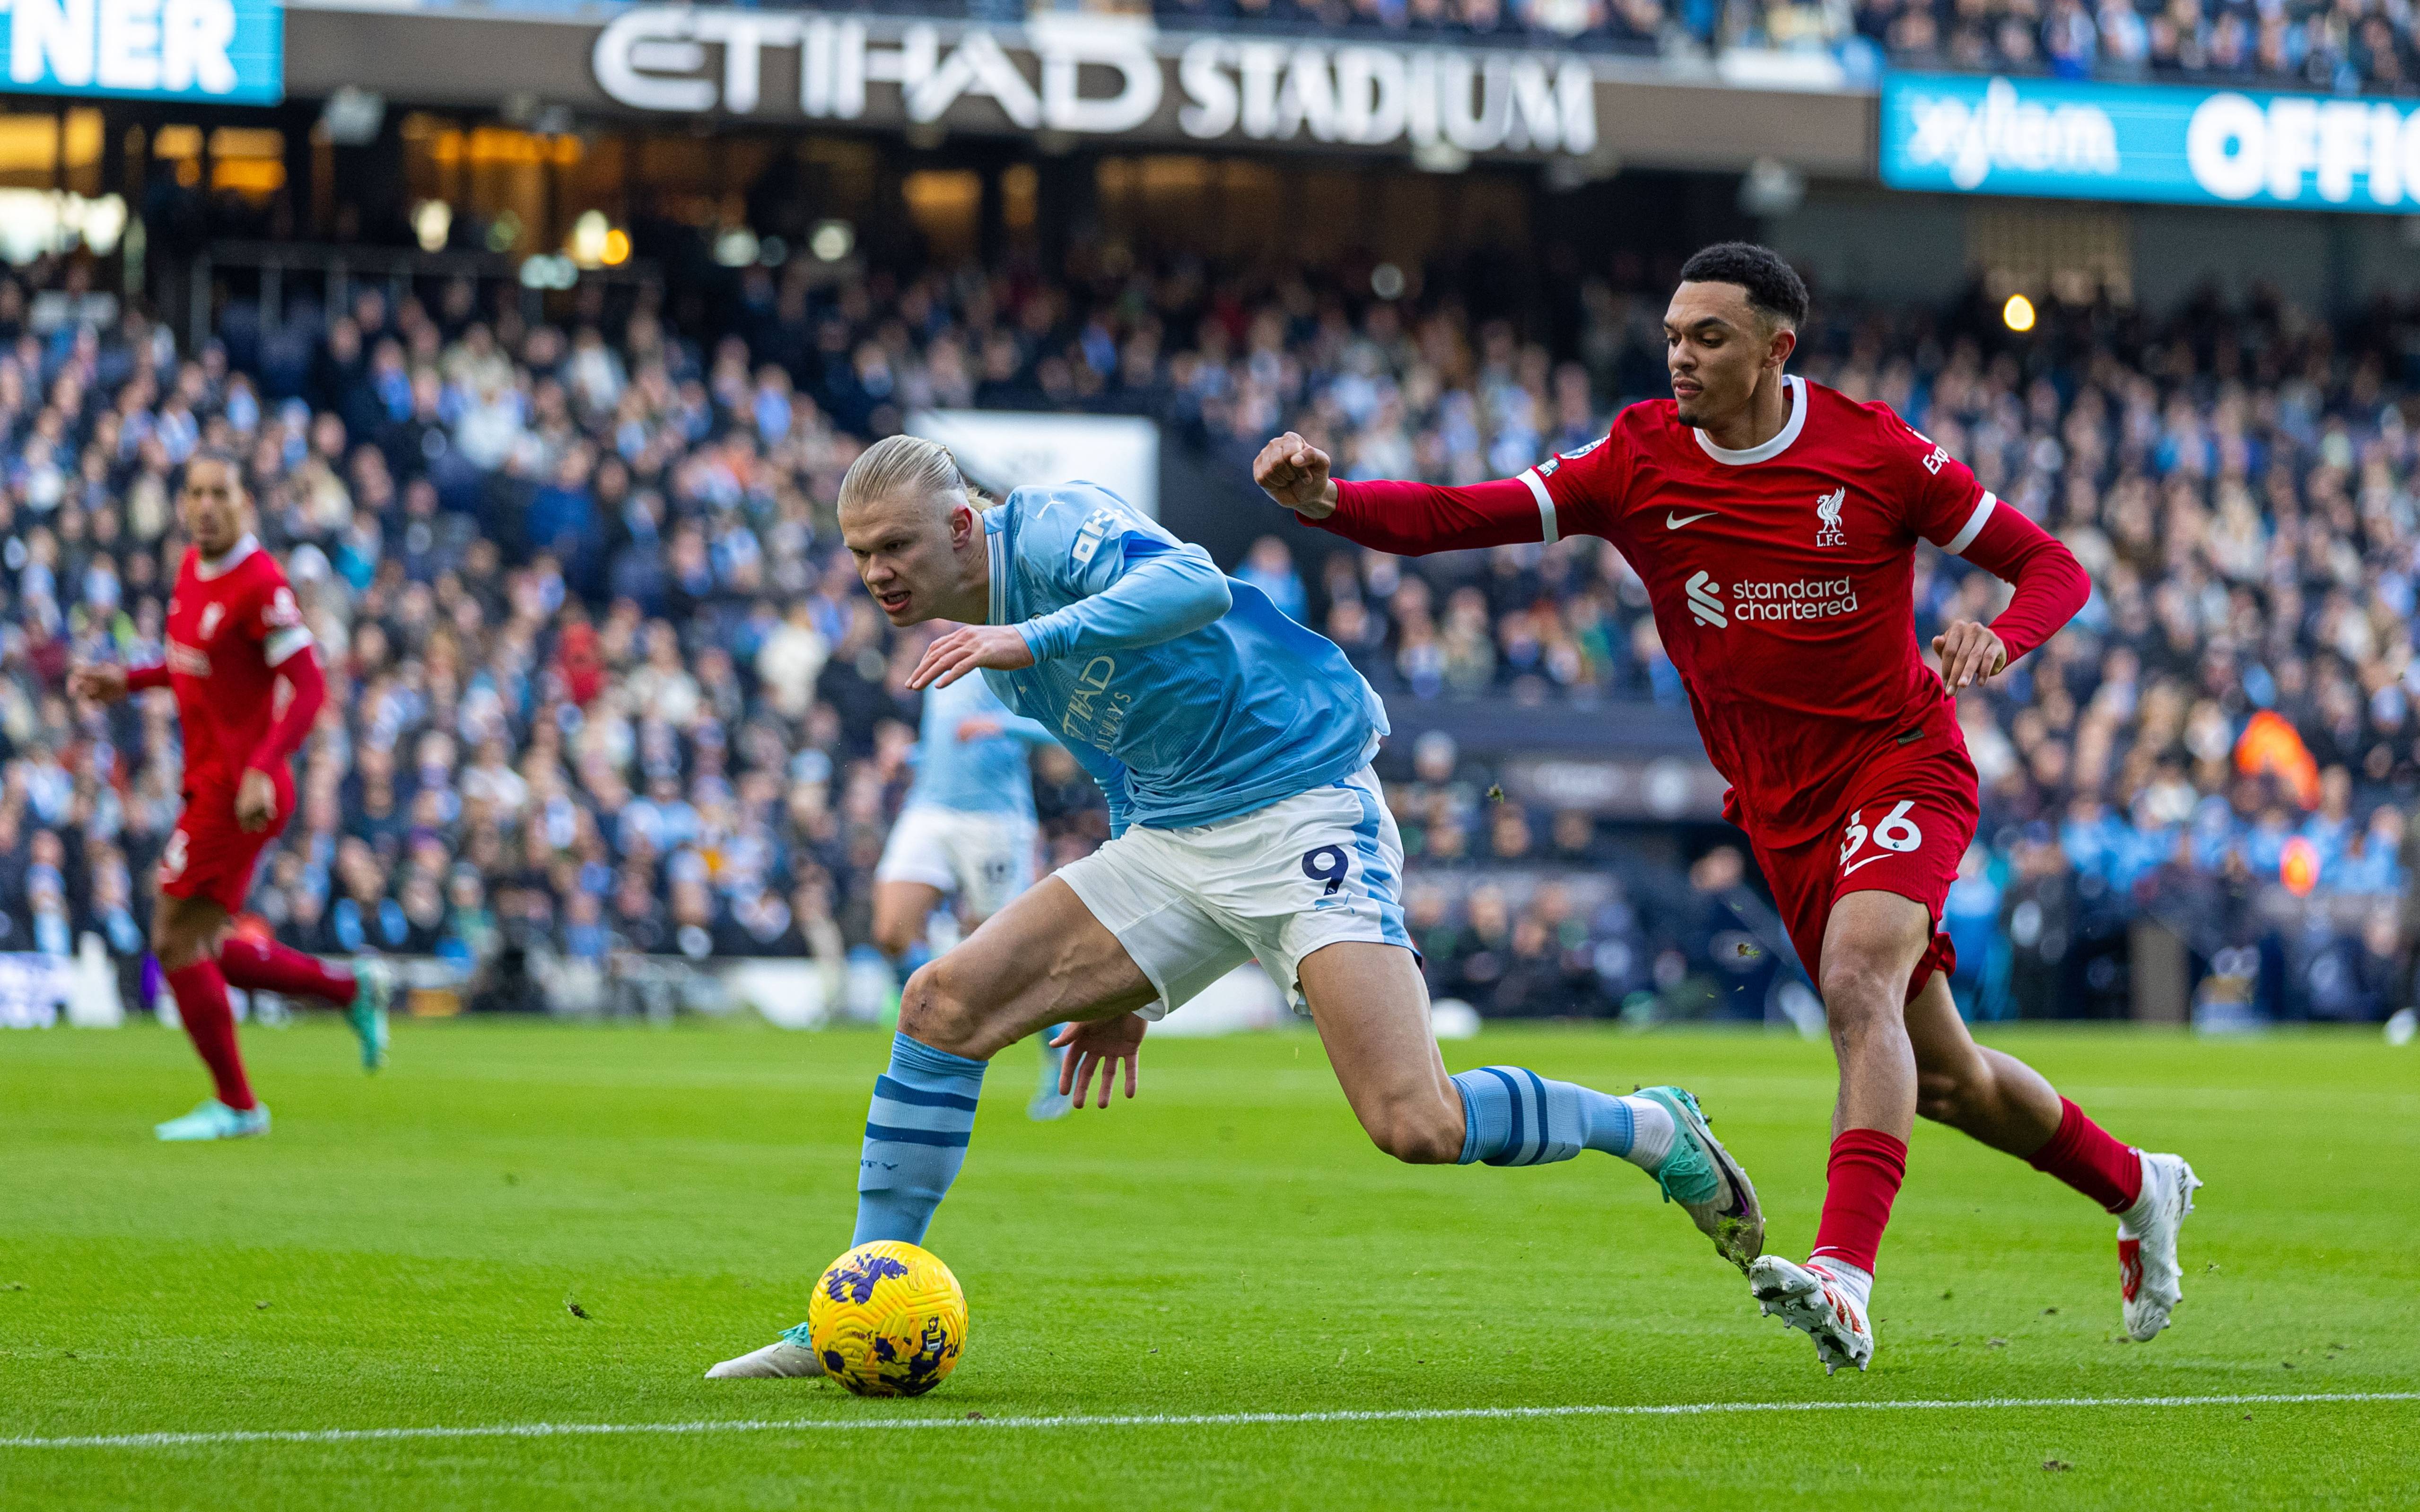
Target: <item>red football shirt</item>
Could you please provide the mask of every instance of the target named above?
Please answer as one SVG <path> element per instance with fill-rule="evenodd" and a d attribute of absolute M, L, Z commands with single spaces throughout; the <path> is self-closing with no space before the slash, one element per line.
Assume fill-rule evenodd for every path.
<path fill-rule="evenodd" d="M 1318 524 L 1382 549 L 1418 551 L 1594 534 L 1613 542 L 1645 582 L 1665 649 L 1682 676 L 1711 760 L 1733 786 L 1732 816 L 1770 845 L 1802 844 L 1837 824 L 1849 779 L 1870 764 L 1909 750 L 1901 737 L 1921 728 L 1927 751 L 1962 743 L 1940 677 L 1926 664 L 1915 632 L 1912 597 L 1914 548 L 1920 537 L 2012 580 L 2040 567 L 2041 596 L 2014 603 L 1994 625 L 2013 659 L 2040 643 L 2083 603 L 2086 579 L 2067 550 L 1980 486 L 1970 471 L 1881 404 L 1860 405 L 1827 388 L 1788 377 L 1789 420 L 1773 440 L 1748 451 L 1726 451 L 1678 420 L 1672 400 L 1637 403 L 1621 411 L 1606 439 L 1502 482 L 1452 490 L 1401 484 L 1341 483 L 1338 511 Z"/>
<path fill-rule="evenodd" d="M 206 563 L 196 549 L 189 548 L 180 565 L 166 616 L 166 665 L 184 733 L 185 791 L 235 785 L 271 728 L 279 665 L 312 642 L 288 582 L 275 560 L 248 536 L 215 565 Z"/>

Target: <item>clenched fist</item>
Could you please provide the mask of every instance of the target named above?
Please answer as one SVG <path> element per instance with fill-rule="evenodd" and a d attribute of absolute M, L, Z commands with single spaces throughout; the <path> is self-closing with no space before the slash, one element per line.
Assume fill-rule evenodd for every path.
<path fill-rule="evenodd" d="M 1291 431 L 1267 442 L 1256 458 L 1253 467 L 1254 482 L 1277 502 L 1309 519 L 1325 518 L 1337 508 L 1338 493 L 1330 475 L 1331 458 L 1298 434 Z"/>

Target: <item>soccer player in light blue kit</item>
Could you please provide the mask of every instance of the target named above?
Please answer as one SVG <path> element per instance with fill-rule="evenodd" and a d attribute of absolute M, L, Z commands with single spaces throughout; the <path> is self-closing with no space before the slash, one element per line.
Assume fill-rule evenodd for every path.
<path fill-rule="evenodd" d="M 980 677 L 925 688 L 910 789 L 873 876 L 873 942 L 896 966 L 923 946 L 928 923 L 946 897 L 954 893 L 963 926 L 975 928 L 1032 885 L 1038 830 L 1027 754 L 1035 746 L 1057 743 L 1045 726 L 1008 710 Z M 1041 1082 L 1028 1114 L 1039 1121 L 1063 1117 L 1072 1107 L 1059 1085 L 1063 1051 L 1043 1041 Z"/>
<path fill-rule="evenodd" d="M 994 505 L 968 488 L 946 449 L 905 435 L 876 443 L 853 464 L 839 493 L 840 527 L 867 587 L 894 625 L 952 618 L 965 626 L 937 639 L 908 681 L 939 687 L 978 671 L 1011 709 L 1045 723 L 1098 779 L 1111 807 L 1112 840 L 1044 881 L 908 980 L 889 1069 L 876 1080 L 861 1163 L 856 1242 L 919 1242 L 966 1155 L 987 1059 L 1030 1033 L 1065 1020 L 1063 1082 L 1080 1107 L 1098 1072 L 1101 1107 L 1121 1067 L 1129 1098 L 1145 1026 L 1253 958 L 1314 1023 L 1353 1111 L 1376 1146 L 1406 1163 L 1533 1165 L 1598 1149 L 1643 1167 L 1735 1265 L 1760 1253 L 1763 1225 L 1752 1188 L 1683 1089 L 1663 1086 L 1621 1098 L 1510 1066 L 1447 1075 L 1431 1030 L 1425 987 L 1401 916 L 1401 841 L 1369 763 L 1388 727 L 1382 705 L 1342 652 L 1107 490 L 1085 483 L 1017 489 Z M 712 1367 L 708 1377 L 814 1375 L 823 1370 L 799 1324 L 771 1345 Z"/>

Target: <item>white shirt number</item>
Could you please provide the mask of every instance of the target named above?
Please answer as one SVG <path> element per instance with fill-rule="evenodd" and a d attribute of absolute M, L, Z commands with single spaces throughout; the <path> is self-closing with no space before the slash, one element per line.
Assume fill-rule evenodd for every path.
<path fill-rule="evenodd" d="M 1885 851 L 1902 854 L 1916 851 L 1924 843 L 1920 827 L 1908 818 L 1914 800 L 1899 801 L 1870 830 L 1862 823 L 1862 810 L 1853 812 L 1845 830 L 1839 858 L 1841 865 L 1851 871 L 1850 860 L 1869 838 Z M 1868 857 L 1869 861 L 1883 858 L 1876 856 Z"/>

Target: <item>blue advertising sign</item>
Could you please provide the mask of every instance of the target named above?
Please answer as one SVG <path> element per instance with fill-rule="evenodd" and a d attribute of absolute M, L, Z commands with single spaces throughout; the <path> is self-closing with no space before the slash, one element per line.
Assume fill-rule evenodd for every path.
<path fill-rule="evenodd" d="M 2420 209 L 2420 109 L 2384 100 L 1945 74 L 1890 73 L 1882 85 L 1879 160 L 1883 182 L 1899 189 L 2065 198 L 2411 213 Z"/>
<path fill-rule="evenodd" d="M 8 0 L 0 12 L 0 49 L 8 63 L 0 92 L 172 99 L 222 103 L 274 103 L 283 99 L 282 7 L 277 0 Z"/>

